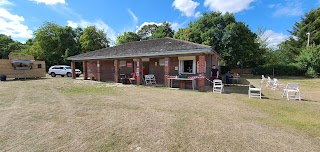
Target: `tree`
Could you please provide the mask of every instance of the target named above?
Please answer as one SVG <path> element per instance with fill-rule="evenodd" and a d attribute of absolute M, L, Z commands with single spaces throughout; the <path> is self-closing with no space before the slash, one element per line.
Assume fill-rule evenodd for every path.
<path fill-rule="evenodd" d="M 239 66 L 242 67 L 254 67 L 260 64 L 261 59 L 265 52 L 265 51 L 259 48 L 259 44 L 256 40 L 258 36 L 250 30 L 247 25 L 241 22 L 237 22 L 233 14 L 227 13 L 223 15 L 221 12 L 212 12 L 210 13 L 204 13 L 202 17 L 198 20 L 190 23 L 188 28 L 179 30 L 174 37 L 180 39 L 211 46 L 216 51 L 221 54 L 222 58 L 229 67 L 234 68 Z"/>
<path fill-rule="evenodd" d="M 190 38 L 191 37 L 190 34 L 192 33 L 192 29 L 190 28 L 181 28 L 174 34 L 174 38 L 183 40 L 187 41 L 191 41 Z"/>
<path fill-rule="evenodd" d="M 13 40 L 12 41 L 11 37 L 7 36 L 3 34 L 0 34 L 0 59 L 4 59 L 8 58 L 9 54 L 12 52 L 20 50 L 26 47 L 21 43 Z"/>
<path fill-rule="evenodd" d="M 224 35 L 222 39 L 222 43 L 225 45 L 225 49 L 221 54 L 228 65 L 235 66 L 237 65 L 241 67 L 241 68 L 246 67 L 255 67 L 255 66 L 263 64 L 263 55 L 265 54 L 264 49 L 259 49 L 259 45 L 256 41 L 257 36 L 255 33 L 251 32 L 247 25 L 241 22 L 237 22 L 235 23 L 231 23 L 226 26 Z"/>
<path fill-rule="evenodd" d="M 155 31 L 158 27 L 156 24 L 149 24 L 142 26 L 141 29 L 138 30 L 137 33 L 142 39 L 148 39 L 148 37 L 150 37 Z"/>
<path fill-rule="evenodd" d="M 169 22 L 165 22 L 160 26 L 159 26 L 149 38 L 150 39 L 160 38 L 169 37 L 173 37 L 174 33 L 174 32 L 171 27 L 171 24 Z"/>
<path fill-rule="evenodd" d="M 123 34 L 118 36 L 117 39 L 116 45 L 120 45 L 128 42 L 136 41 L 140 41 L 141 39 L 141 37 L 137 34 L 133 32 L 124 32 Z"/>
<path fill-rule="evenodd" d="M 320 45 L 314 46 L 316 45 L 313 45 L 307 48 L 302 49 L 301 53 L 300 54 L 297 58 L 298 63 L 303 66 L 303 67 L 307 69 L 311 68 L 316 71 L 318 72 L 316 73 L 320 72 Z"/>
<path fill-rule="evenodd" d="M 80 41 L 82 52 L 83 53 L 92 51 L 97 50 L 99 49 L 108 47 L 109 42 L 107 38 L 107 34 L 102 30 L 97 30 L 95 26 L 89 26 L 84 29 L 83 33 L 80 37 Z"/>
<path fill-rule="evenodd" d="M 77 47 L 76 43 L 76 34 L 74 30 L 70 27 L 67 26 L 65 27 L 60 26 L 54 23 L 49 22 L 45 22 L 41 27 L 36 30 L 34 34 L 35 36 L 32 42 L 32 46 L 27 49 L 27 53 L 28 52 L 36 57 L 34 58 L 41 60 L 45 60 L 48 67 L 52 65 L 59 64 L 67 64 L 66 57 L 73 55 L 79 54 L 80 52 Z"/>
<path fill-rule="evenodd" d="M 296 22 L 293 27 L 293 31 L 290 31 L 291 35 L 290 39 L 287 40 L 281 43 L 279 51 L 281 52 L 281 56 L 285 62 L 289 63 L 296 62 L 296 60 L 300 53 L 307 45 L 308 37 L 307 33 L 310 33 L 310 45 L 314 44 L 319 46 L 320 42 L 320 28 L 319 23 L 320 25 L 320 18 L 319 20 L 320 14 L 320 8 L 318 8 L 312 10 L 303 17 L 302 17 L 300 22 Z"/>

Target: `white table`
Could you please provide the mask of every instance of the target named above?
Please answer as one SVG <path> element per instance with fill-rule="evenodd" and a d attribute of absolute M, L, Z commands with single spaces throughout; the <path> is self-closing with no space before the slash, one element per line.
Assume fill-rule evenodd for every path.
<path fill-rule="evenodd" d="M 173 80 L 184 81 L 192 81 L 192 86 L 194 91 L 195 90 L 196 82 L 196 78 L 168 78 L 169 82 L 168 86 L 172 88 L 172 82 Z"/>

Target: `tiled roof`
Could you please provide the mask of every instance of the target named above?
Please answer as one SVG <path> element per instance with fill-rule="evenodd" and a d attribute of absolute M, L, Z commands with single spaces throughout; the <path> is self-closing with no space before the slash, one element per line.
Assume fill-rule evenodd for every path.
<path fill-rule="evenodd" d="M 160 39 L 145 40 L 126 43 L 122 45 L 111 47 L 106 48 L 69 57 L 68 56 L 68 60 L 77 60 L 100 59 L 122 58 L 127 57 L 139 57 L 164 55 L 181 54 L 188 54 L 197 52 L 198 53 L 203 53 L 218 54 L 214 52 L 210 46 L 185 41 L 172 38 L 158 38 Z"/>

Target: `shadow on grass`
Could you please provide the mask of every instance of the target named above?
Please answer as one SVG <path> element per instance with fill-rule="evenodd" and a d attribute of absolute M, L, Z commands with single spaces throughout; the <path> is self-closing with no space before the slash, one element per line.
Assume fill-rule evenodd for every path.
<path fill-rule="evenodd" d="M 48 79 L 50 78 L 43 77 L 41 78 L 7 78 L 6 81 L 0 81 L 1 82 L 3 83 L 4 82 L 21 81 L 30 81 L 43 80 Z"/>

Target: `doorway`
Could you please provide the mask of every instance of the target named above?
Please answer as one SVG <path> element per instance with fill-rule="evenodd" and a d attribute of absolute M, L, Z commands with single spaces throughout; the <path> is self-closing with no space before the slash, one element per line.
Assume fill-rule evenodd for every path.
<path fill-rule="evenodd" d="M 144 61 L 142 62 L 143 64 L 143 68 L 141 69 L 145 69 L 145 74 L 148 75 L 149 73 L 149 61 Z"/>

